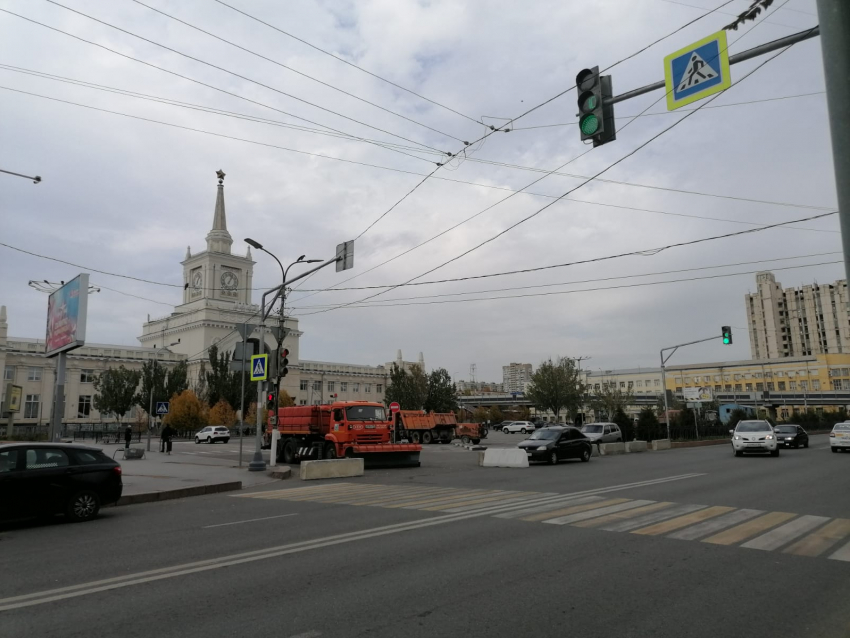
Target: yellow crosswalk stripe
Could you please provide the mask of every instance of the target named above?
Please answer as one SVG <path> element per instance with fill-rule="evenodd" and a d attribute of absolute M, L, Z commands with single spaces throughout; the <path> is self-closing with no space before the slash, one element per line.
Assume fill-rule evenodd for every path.
<path fill-rule="evenodd" d="M 308 488 L 290 488 L 243 495 L 238 495 L 250 498 L 286 498 L 304 496 L 310 494 L 321 494 L 331 487 L 342 487 L 351 488 L 355 486 L 348 484 L 338 484 L 338 486 L 319 486 Z"/>
<path fill-rule="evenodd" d="M 778 525 L 798 515 L 795 514 L 783 512 L 772 512 L 765 515 L 719 533 L 702 540 L 701 542 L 722 545 L 730 545 L 741 542 L 760 533 Z"/>
<path fill-rule="evenodd" d="M 786 553 L 803 556 L 817 556 L 829 549 L 850 534 L 850 520 L 844 519 L 834 519 L 823 527 L 786 548 L 783 553 Z"/>
<path fill-rule="evenodd" d="M 591 503 L 569 507 L 562 509 L 541 513 L 523 517 L 519 520 L 534 522 L 551 519 L 575 513 L 587 511 L 599 508 L 627 502 L 631 499 L 620 498 L 599 501 Z"/>
<path fill-rule="evenodd" d="M 352 504 L 354 502 L 360 500 L 365 500 L 388 496 L 390 491 L 382 487 L 365 490 L 359 490 L 352 492 L 337 493 L 326 497 L 319 497 L 319 502 Z M 306 500 L 314 500 L 312 499 L 303 499 Z"/>
<path fill-rule="evenodd" d="M 395 508 L 408 507 L 413 508 L 422 505 L 430 504 L 455 502 L 464 498 L 470 498 L 474 496 L 482 496 L 496 492 L 492 490 L 481 490 L 481 491 L 458 494 L 450 496 L 445 495 L 407 502 L 383 506 L 387 508 Z"/>
<path fill-rule="evenodd" d="M 581 521 L 571 524 L 575 527 L 583 527 L 588 528 L 629 519 L 644 514 L 667 508 L 675 504 L 671 502 L 659 502 L 628 510 L 622 511 L 583 521 Z"/>
<path fill-rule="evenodd" d="M 665 521 L 646 527 L 632 531 L 633 534 L 646 535 L 658 535 L 667 533 L 720 515 L 734 510 L 736 508 L 721 506 L 716 506 L 697 511 L 690 514 Z"/>
<path fill-rule="evenodd" d="M 526 498 L 533 497 L 539 493 L 533 492 L 517 492 L 505 491 L 498 494 L 489 496 L 485 498 L 475 498 L 472 500 L 461 501 L 449 505 L 441 504 L 436 506 L 421 508 L 424 511 L 440 511 L 444 509 L 448 509 L 470 505 L 475 505 L 495 501 L 500 501 L 516 499 L 525 497 Z"/>
<path fill-rule="evenodd" d="M 305 495 L 291 497 L 289 500 L 296 501 L 307 501 L 322 502 L 328 499 L 336 498 L 343 495 L 362 494 L 370 494 L 379 492 L 384 488 L 377 486 L 359 486 L 343 490 L 328 490 L 327 492 L 313 493 Z"/>
<path fill-rule="evenodd" d="M 407 487 L 390 490 L 369 496 L 360 496 L 351 500 L 346 504 L 353 505 L 378 505 L 384 503 L 399 501 L 403 499 L 410 499 L 428 494 L 443 493 L 444 490 L 427 491 L 422 490 L 406 486 Z M 455 490 L 445 490 L 446 493 Z"/>

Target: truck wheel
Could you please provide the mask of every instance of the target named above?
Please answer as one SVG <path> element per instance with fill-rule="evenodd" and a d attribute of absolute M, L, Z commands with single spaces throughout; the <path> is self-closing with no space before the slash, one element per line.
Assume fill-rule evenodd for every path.
<path fill-rule="evenodd" d="M 433 436 L 431 432 L 430 431 L 426 431 L 422 433 L 422 443 L 428 445 L 426 444 L 431 444 L 433 440 Z"/>
<path fill-rule="evenodd" d="M 337 458 L 337 455 L 335 445 L 332 443 L 327 443 L 325 447 L 324 452 L 323 458 L 329 460 Z"/>
<path fill-rule="evenodd" d="M 420 443 L 420 433 L 415 431 L 411 433 L 410 438 L 413 443 Z"/>
<path fill-rule="evenodd" d="M 287 464 L 291 464 L 295 463 L 296 449 L 295 443 L 292 439 L 288 439 L 283 447 L 282 461 Z"/>
<path fill-rule="evenodd" d="M 470 442 L 470 437 L 467 435 L 462 435 L 461 438 L 461 442 L 464 444 L 469 444 Z"/>

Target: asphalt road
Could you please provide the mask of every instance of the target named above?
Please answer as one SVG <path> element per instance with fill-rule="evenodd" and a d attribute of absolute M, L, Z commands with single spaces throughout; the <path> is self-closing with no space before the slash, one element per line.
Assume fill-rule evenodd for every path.
<path fill-rule="evenodd" d="M 437 636 L 617 636 L 630 637 L 775 636 L 836 637 L 850 635 L 850 549 L 850 501 L 847 497 L 850 454 L 830 454 L 826 436 L 818 436 L 810 449 L 783 450 L 779 457 L 733 457 L 729 445 L 612 457 L 523 469 L 478 468 L 475 453 L 444 444 L 425 448 L 420 469 L 374 471 L 359 479 L 309 483 L 292 480 L 249 491 L 104 510 L 102 518 L 86 524 L 18 524 L 0 530 L 0 636 L 278 636 L 283 638 Z"/>

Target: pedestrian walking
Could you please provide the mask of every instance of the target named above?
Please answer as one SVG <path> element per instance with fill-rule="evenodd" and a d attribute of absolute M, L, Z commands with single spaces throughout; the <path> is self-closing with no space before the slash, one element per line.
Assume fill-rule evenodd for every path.
<path fill-rule="evenodd" d="M 125 449 L 129 448 L 130 446 L 131 441 L 132 437 L 132 429 L 130 425 L 127 425 L 125 431 L 124 435 L 125 443 Z"/>
<path fill-rule="evenodd" d="M 163 428 L 161 436 L 165 449 L 166 454 L 170 455 L 172 450 L 172 438 L 176 432 L 170 425 L 167 425 Z"/>

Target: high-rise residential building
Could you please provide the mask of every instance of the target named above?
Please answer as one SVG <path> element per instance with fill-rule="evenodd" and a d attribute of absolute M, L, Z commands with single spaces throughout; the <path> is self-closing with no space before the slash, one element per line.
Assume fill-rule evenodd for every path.
<path fill-rule="evenodd" d="M 503 366 L 503 384 L 505 392 L 524 392 L 527 386 L 531 382 L 532 372 L 532 364 L 512 363 L 507 366 Z"/>
<path fill-rule="evenodd" d="M 771 272 L 761 272 L 756 275 L 757 292 L 745 296 L 752 359 L 772 359 L 823 354 L 850 353 L 850 318 L 847 307 L 848 297 L 846 280 L 838 280 L 831 284 L 815 284 L 783 289 Z"/>

